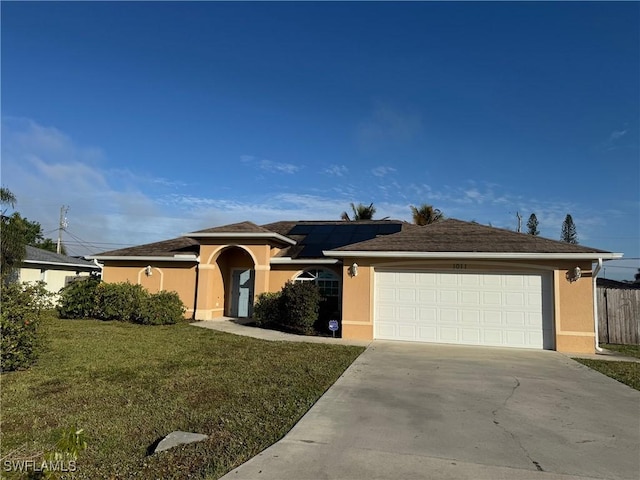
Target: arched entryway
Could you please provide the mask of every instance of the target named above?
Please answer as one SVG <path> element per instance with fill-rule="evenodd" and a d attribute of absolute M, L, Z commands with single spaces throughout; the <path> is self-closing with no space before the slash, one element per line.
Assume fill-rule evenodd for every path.
<path fill-rule="evenodd" d="M 219 278 L 214 278 L 213 293 L 224 300 L 223 310 L 225 316 L 236 317 L 251 317 L 253 310 L 255 275 L 255 262 L 249 252 L 240 246 L 230 246 L 222 249 L 215 260 Z M 220 287 L 216 288 L 216 281 L 220 281 Z"/>

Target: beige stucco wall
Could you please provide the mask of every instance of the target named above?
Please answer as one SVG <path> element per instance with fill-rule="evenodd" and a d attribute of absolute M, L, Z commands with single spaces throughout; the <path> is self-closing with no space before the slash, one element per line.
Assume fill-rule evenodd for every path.
<path fill-rule="evenodd" d="M 595 331 L 593 293 L 593 282 L 590 263 L 583 263 L 579 265 L 582 271 L 582 277 L 577 281 L 569 282 L 566 277 L 567 271 L 574 268 L 577 264 L 565 265 L 563 269 L 559 269 L 554 272 L 554 292 L 556 299 L 555 305 L 556 349 L 563 352 L 588 353 L 595 353 Z"/>
<path fill-rule="evenodd" d="M 187 309 L 186 317 L 192 316 L 194 303 L 195 289 L 196 266 L 193 262 L 153 261 L 106 261 L 102 274 L 103 281 L 111 283 L 124 282 L 143 285 L 150 293 L 156 293 L 161 290 L 177 292 Z M 147 266 L 151 266 L 152 275 L 146 276 L 145 270 Z"/>
<path fill-rule="evenodd" d="M 343 269 L 343 307 L 342 316 L 343 338 L 368 340 L 373 338 L 373 325 L 374 277 L 375 267 L 417 268 L 438 271 L 462 272 L 466 271 L 507 272 L 547 271 L 552 273 L 555 328 L 557 350 L 567 352 L 594 353 L 595 347 L 591 262 L 510 261 L 500 262 L 457 259 L 430 261 L 399 261 L 392 259 L 351 258 L 345 261 Z M 569 282 L 565 276 L 567 271 L 579 265 L 583 276 L 577 282 Z M 349 275 L 349 267 L 354 263 L 358 263 L 358 275 L 354 277 Z"/>
<path fill-rule="evenodd" d="M 21 268 L 19 274 L 19 278 L 21 282 L 36 282 L 41 280 L 45 282 L 45 286 L 46 290 L 52 293 L 57 294 L 61 288 L 65 286 L 66 277 L 71 276 L 88 276 L 89 272 L 81 272 L 77 273 L 75 270 L 67 270 L 51 268 Z"/>
<path fill-rule="evenodd" d="M 255 269 L 254 298 L 264 292 L 276 292 L 307 268 L 325 268 L 335 271 L 342 279 L 342 315 L 343 337 L 354 339 L 373 339 L 374 272 L 376 267 L 418 268 L 437 271 L 538 272 L 550 272 L 553 284 L 553 308 L 557 351 L 593 353 L 595 344 L 592 282 L 590 276 L 591 262 L 515 261 L 485 261 L 460 259 L 421 261 L 399 261 L 395 259 L 379 259 L 357 258 L 346 260 L 344 267 L 328 265 L 270 265 L 270 257 L 279 250 L 259 241 L 230 244 L 204 239 L 200 253 L 196 318 L 206 320 L 228 315 L 232 292 L 232 270 L 237 269 Z M 107 262 L 103 271 L 103 280 L 110 282 L 128 281 L 141 284 L 153 292 L 161 290 L 175 290 L 188 308 L 187 316 L 192 316 L 196 291 L 196 266 L 191 262 Z M 578 265 L 583 271 L 583 277 L 574 283 L 565 279 L 566 272 Z M 359 265 L 357 277 L 349 275 L 349 268 L 354 262 Z M 153 274 L 147 277 L 143 271 L 147 265 L 151 265 Z"/>
<path fill-rule="evenodd" d="M 198 302 L 196 314 L 196 319 L 207 320 L 229 315 L 232 291 L 232 273 L 234 269 L 255 269 L 254 296 L 269 291 L 269 261 L 271 253 L 271 247 L 259 240 L 242 242 L 242 244 L 220 242 L 213 239 L 201 239 L 200 256 L 201 260 L 198 287 Z"/>

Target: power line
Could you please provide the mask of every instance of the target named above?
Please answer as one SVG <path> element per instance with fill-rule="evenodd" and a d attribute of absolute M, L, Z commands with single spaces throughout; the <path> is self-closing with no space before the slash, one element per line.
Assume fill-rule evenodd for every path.
<path fill-rule="evenodd" d="M 65 244 L 78 244 L 89 243 L 92 245 L 106 245 L 127 246 L 134 246 L 134 244 L 128 243 L 121 243 L 101 242 L 97 242 L 71 241 L 65 241 Z"/>
<path fill-rule="evenodd" d="M 87 242 L 81 239 L 73 234 L 67 230 L 65 230 L 67 234 L 77 241 L 82 246 L 89 249 L 99 249 L 101 248 L 97 246 Z"/>

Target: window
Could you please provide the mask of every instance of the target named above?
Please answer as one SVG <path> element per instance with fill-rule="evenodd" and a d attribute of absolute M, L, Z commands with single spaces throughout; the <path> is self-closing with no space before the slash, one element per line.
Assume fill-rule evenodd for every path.
<path fill-rule="evenodd" d="M 331 297 L 339 297 L 340 293 L 340 279 L 334 272 L 322 269 L 310 269 L 305 271 L 294 280 L 297 282 L 304 282 L 308 281 L 313 282 L 319 287 L 321 296 L 326 298 Z"/>

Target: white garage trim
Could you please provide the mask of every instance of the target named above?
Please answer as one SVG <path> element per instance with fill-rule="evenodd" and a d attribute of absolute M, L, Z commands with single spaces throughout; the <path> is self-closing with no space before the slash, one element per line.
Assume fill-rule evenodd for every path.
<path fill-rule="evenodd" d="M 619 259 L 623 257 L 622 253 L 599 252 L 595 253 L 590 252 L 570 253 L 541 253 L 519 252 L 430 252 L 398 251 L 370 251 L 348 250 L 323 250 L 324 257 L 334 257 L 385 258 L 420 259 L 471 259 L 524 260 L 528 259 L 537 260 L 586 260 L 597 261 L 599 257 L 604 260 Z"/>
<path fill-rule="evenodd" d="M 381 339 L 439 343 L 447 343 L 546 349 L 554 349 L 552 273 L 541 271 L 458 271 L 375 268 L 373 317 L 374 338 Z"/>

